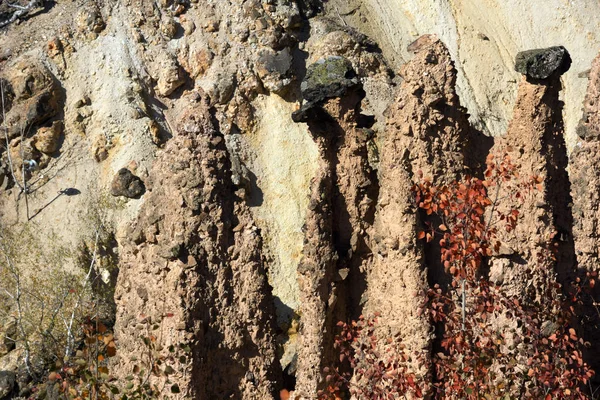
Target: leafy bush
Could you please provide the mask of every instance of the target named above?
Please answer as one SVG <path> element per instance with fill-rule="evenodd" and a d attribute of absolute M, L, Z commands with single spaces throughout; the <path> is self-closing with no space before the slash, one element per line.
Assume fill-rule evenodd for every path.
<path fill-rule="evenodd" d="M 180 387 L 171 380 L 171 376 L 184 374 L 191 349 L 187 345 L 169 346 L 166 356 L 161 350 L 157 333 L 160 327 L 159 323 L 154 323 L 150 317 L 142 316 L 140 322 L 146 326 L 146 332 L 140 332 L 140 339 L 144 344 L 144 349 L 138 357 L 132 357 L 133 367 L 129 376 L 118 378 L 110 373 L 110 358 L 117 356 L 118 348 L 112 333 L 99 319 L 87 319 L 83 327 L 85 335 L 81 348 L 63 364 L 48 375 L 47 380 L 54 383 L 54 389 L 70 399 L 130 399 L 147 400 L 164 398 L 168 395 L 180 394 Z M 166 314 L 164 318 L 169 318 L 171 314 Z"/>
<path fill-rule="evenodd" d="M 399 337 L 385 340 L 375 334 L 378 317 L 340 324 L 341 332 L 336 338 L 336 347 L 340 353 L 341 365 L 324 369 L 328 386 L 320 395 L 322 399 L 340 399 L 349 394 L 358 399 L 384 399 L 432 397 L 438 399 L 585 399 L 591 396 L 583 391 L 595 372 L 583 361 L 582 350 L 586 344 L 578 335 L 572 323 L 576 321 L 574 308 L 588 285 L 593 287 L 595 274 L 588 274 L 588 280 L 575 282 L 568 297 L 556 280 L 552 269 L 555 260 L 554 247 L 549 245 L 537 253 L 537 268 L 545 283 L 537 300 L 525 302 L 516 296 L 506 294 L 502 287 L 492 283 L 480 273 L 485 259 L 497 253 L 501 245 L 497 229 L 514 230 L 519 220 L 519 212 L 515 209 L 500 211 L 497 206 L 500 189 L 517 199 L 524 199 L 534 190 L 540 188 L 541 179 L 536 176 L 520 181 L 509 157 L 496 161 L 489 157 L 484 179 L 469 177 L 447 185 L 436 185 L 426 178 L 413 187 L 417 204 L 425 216 L 436 216 L 426 229 L 418 233 L 418 238 L 439 243 L 442 264 L 453 279 L 449 288 L 436 285 L 423 294 L 428 300 L 420 312 L 427 313 L 437 329 L 435 349 L 431 355 L 432 369 L 430 378 L 411 374 L 407 361 L 423 359 L 421 354 L 407 354 Z"/>

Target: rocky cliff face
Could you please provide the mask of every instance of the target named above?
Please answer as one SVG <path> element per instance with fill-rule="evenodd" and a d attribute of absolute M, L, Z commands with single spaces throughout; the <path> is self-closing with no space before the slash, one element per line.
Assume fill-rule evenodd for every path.
<path fill-rule="evenodd" d="M 0 28 L 0 75 L 4 112 L 0 119 L 6 128 L 0 168 L 2 229 L 30 228 L 42 248 L 76 247 L 102 225 L 114 234 L 118 271 L 114 328 L 119 350 L 113 366 L 115 373 L 125 377 L 133 367 L 132 359 L 143 347 L 139 332 L 157 324 L 160 348 L 189 347 L 190 356 L 170 379 L 178 384 L 181 398 L 268 399 L 283 389 L 292 390 L 297 398 L 314 399 L 324 384 L 323 368 L 335 361 L 333 338 L 337 321 L 380 312 L 382 334 L 400 334 L 409 350 L 424 354 L 412 367 L 417 374 L 427 375 L 433 328 L 420 312 L 425 288 L 448 280 L 439 261 L 439 246 L 417 241 L 417 232 L 432 219 L 417 210 L 411 188 L 423 175 L 447 184 L 466 175 L 482 176 L 487 155 L 510 156 L 521 176 L 538 176 L 542 188 L 519 204 L 521 219 L 517 232 L 503 238 L 504 247 L 489 260 L 490 278 L 517 294 L 572 277 L 581 270 L 595 271 L 598 257 L 597 225 L 598 60 L 598 6 L 589 3 L 536 7 L 524 1 L 488 2 L 451 1 L 442 5 L 424 2 L 243 0 L 130 2 L 50 1 Z M 550 66 L 549 77 L 522 77 L 512 69 L 517 51 L 563 44 L 571 54 L 571 65 Z M 548 243 L 558 248 L 558 258 L 548 262 L 549 274 L 538 275 L 533 266 Z M 0 369 L 18 369 L 17 350 L 0 359 Z M 501 191 L 497 207 L 508 209 L 518 203 Z M 591 67 L 588 92 L 583 103 L 587 71 Z M 0 17 L 7 21 L 12 10 L 0 9 Z M 591 329 L 586 340 L 597 340 L 597 331 Z M 77 271 L 75 264 L 67 260 L 63 268 Z"/>
<path fill-rule="evenodd" d="M 273 298 L 268 288 L 260 234 L 243 199 L 238 199 L 231 178 L 231 165 L 223 136 L 213 125 L 206 98 L 196 93 L 180 117 L 176 134 L 156 160 L 148 181 L 149 192 L 136 221 L 122 232 L 120 273 L 115 296 L 118 311 L 115 333 L 120 338 L 119 371 L 125 375 L 130 372 L 132 355 L 143 353 L 144 345 L 137 336 L 143 324 L 159 324 L 160 342 L 164 347 L 184 345 L 191 347 L 191 355 L 185 366 L 185 376 L 179 377 L 179 386 L 185 397 L 212 398 L 222 396 L 259 399 L 270 397 L 281 373 L 275 352 Z"/>

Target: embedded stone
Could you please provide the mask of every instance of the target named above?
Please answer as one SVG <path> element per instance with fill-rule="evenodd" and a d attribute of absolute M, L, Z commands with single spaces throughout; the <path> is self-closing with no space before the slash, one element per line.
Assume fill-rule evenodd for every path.
<path fill-rule="evenodd" d="M 40 128 L 33 138 L 32 143 L 33 147 L 39 151 L 46 154 L 51 154 L 58 150 L 60 146 L 60 137 L 63 131 L 63 126 L 62 121 L 54 121 L 51 127 L 44 127 Z"/>
<path fill-rule="evenodd" d="M 171 62 L 164 65 L 160 72 L 160 73 L 156 88 L 159 95 L 162 96 L 168 96 L 174 92 L 178 88 L 185 83 L 185 78 L 182 72 L 180 67 L 175 62 Z"/>
<path fill-rule="evenodd" d="M 111 194 L 116 197 L 120 196 L 130 198 L 139 198 L 145 191 L 145 186 L 142 180 L 126 168 L 123 168 L 118 171 L 113 180 L 111 186 Z"/>
<path fill-rule="evenodd" d="M 279 94 L 292 82 L 290 70 L 291 70 L 293 58 L 289 48 L 285 48 L 284 50 L 277 52 L 271 49 L 266 49 L 262 51 L 259 57 L 257 65 L 257 71 L 262 82 L 266 89 L 274 93 Z"/>
<path fill-rule="evenodd" d="M 7 70 L 3 80 L 10 84 L 2 86 L 6 93 L 5 102 L 11 107 L 6 110 L 6 121 L 9 137 L 13 138 L 21 134 L 21 130 L 41 124 L 58 113 L 61 106 L 60 86 L 49 70 L 44 66 L 30 59 L 25 58 Z"/>

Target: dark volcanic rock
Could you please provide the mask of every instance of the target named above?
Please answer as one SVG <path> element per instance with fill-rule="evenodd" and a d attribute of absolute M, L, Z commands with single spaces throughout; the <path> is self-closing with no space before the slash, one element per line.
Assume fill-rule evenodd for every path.
<path fill-rule="evenodd" d="M 332 56 L 325 59 L 321 59 L 308 67 L 306 76 L 301 85 L 301 89 L 304 102 L 300 110 L 293 113 L 292 118 L 295 122 L 306 122 L 309 118 L 309 113 L 313 108 L 321 105 L 325 100 L 342 96 L 350 89 L 357 88 L 360 84 L 358 78 L 349 60 L 339 56 Z"/>
<path fill-rule="evenodd" d="M 515 62 L 515 70 L 520 73 L 525 75 L 530 78 L 537 79 L 546 79 L 555 74 L 561 75 L 570 69 L 571 62 L 571 58 L 567 50 L 562 46 L 556 46 L 543 49 L 537 49 L 520 52 L 517 54 Z"/>
<path fill-rule="evenodd" d="M 145 191 L 145 186 L 141 179 L 133 174 L 127 168 L 123 168 L 118 171 L 113 180 L 111 186 L 111 194 L 114 196 L 123 196 L 129 198 L 139 198 Z"/>
<path fill-rule="evenodd" d="M 358 80 L 349 60 L 339 56 L 332 56 L 325 59 L 321 59 L 308 67 L 306 78 L 302 83 L 301 88 L 304 100 L 310 103 L 317 103 L 329 98 L 334 98 L 343 95 L 349 88 L 358 85 Z"/>

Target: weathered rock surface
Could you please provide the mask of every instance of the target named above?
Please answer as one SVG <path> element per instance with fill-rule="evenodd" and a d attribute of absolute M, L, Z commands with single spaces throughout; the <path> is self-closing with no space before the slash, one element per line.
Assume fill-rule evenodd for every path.
<path fill-rule="evenodd" d="M 571 59 L 567 50 L 562 46 L 549 47 L 551 48 L 529 50 L 517 53 L 515 61 L 515 71 L 534 79 L 546 79 L 554 75 L 561 75 L 569 70 L 571 63 Z"/>
<path fill-rule="evenodd" d="M 322 369 L 336 359 L 332 351 L 335 320 L 345 320 L 357 313 L 358 300 L 357 292 L 364 290 L 364 264 L 369 254 L 367 231 L 372 223 L 374 202 L 376 195 L 376 177 L 368 163 L 367 144 L 369 137 L 365 130 L 356 126 L 360 111 L 361 91 L 357 88 L 339 98 L 331 99 L 324 104 L 322 118 L 309 121 L 309 127 L 320 150 L 319 170 L 312 182 L 309 209 L 304 227 L 305 239 L 302 262 L 298 269 L 299 274 L 301 323 L 300 330 L 300 346 L 298 356 L 297 393 L 304 398 L 313 398 L 323 386 Z"/>
<path fill-rule="evenodd" d="M 368 232 L 373 222 L 374 207 L 377 196 L 377 177 L 368 162 L 368 147 L 374 133 L 365 125 L 365 116 L 361 114 L 365 93 L 353 65 L 366 49 L 357 43 L 351 50 L 325 46 L 319 37 L 327 32 L 316 33 L 309 47 L 322 57 L 310 66 L 301 88 L 305 102 L 301 110 L 294 114 L 293 119 L 305 112 L 308 117 L 308 127 L 319 150 L 319 161 L 317 173 L 311 183 L 310 201 L 304 229 L 305 239 L 302 262 L 299 267 L 300 305 L 301 319 L 296 394 L 304 398 L 313 398 L 324 385 L 322 369 L 338 358 L 332 352 L 335 321 L 358 317 L 362 309 L 360 293 L 364 291 L 365 266 L 370 256 Z M 367 80 L 376 75 L 377 69 L 360 77 Z M 341 28 L 331 24 L 327 24 L 333 30 Z M 351 56 L 351 61 L 342 55 Z"/>
<path fill-rule="evenodd" d="M 573 264 L 563 120 L 567 122 L 566 136 L 573 138 L 573 114 L 580 120 L 580 100 L 591 53 L 597 53 L 599 20 L 596 3 L 553 0 L 543 9 L 526 0 L 504 2 L 365 0 L 284 0 L 162 1 L 88 2 L 61 2 L 4 29 L 0 38 L 0 79 L 4 89 L 10 143 L 1 160 L 0 220 L 2 227 L 25 223 L 24 203 L 9 171 L 8 153 L 17 172 L 33 159 L 38 167 L 24 178 L 36 183 L 28 199 L 33 210 L 43 210 L 27 224 L 44 240 L 55 235 L 74 249 L 101 224 L 118 232 L 120 273 L 116 290 L 118 354 L 113 370 L 121 377 L 131 374 L 132 358 L 144 348 L 139 335 L 151 322 L 160 325 L 159 345 L 189 345 L 190 357 L 171 378 L 183 389 L 180 398 L 211 398 L 269 399 L 284 388 L 310 400 L 325 385 L 322 367 L 336 363 L 332 342 L 336 321 L 381 312 L 381 334 L 401 334 L 408 348 L 424 354 L 414 372 L 427 377 L 432 328 L 428 319 L 418 314 L 423 288 L 445 279 L 436 244 L 421 245 L 415 234 L 426 219 L 413 206 L 410 188 L 421 172 L 439 182 L 450 182 L 466 174 L 480 175 L 490 142 L 469 126 L 501 136 L 514 115 L 507 136 L 496 140 L 495 154 L 510 153 L 522 176 L 541 175 L 543 188 L 519 207 L 523 218 L 519 228 L 492 262 L 491 277 L 516 294 L 542 284 L 542 279 L 526 271 L 549 240 L 559 248 L 559 259 L 550 266 L 565 278 Z M 572 160 L 576 248 L 582 268 L 596 264 L 596 143 L 600 130 L 596 107 L 596 64 Z M 567 54 L 557 47 L 541 66 L 522 70 L 545 83 L 521 81 L 514 113 L 517 79 L 513 61 L 518 51 L 569 43 L 573 66 L 563 76 L 565 105 L 558 101 L 558 73 L 565 70 Z M 23 363 L 19 346 L 0 361 L 11 371 Z M 53 197 L 67 188 L 77 190 L 80 195 Z M 140 202 L 111 198 L 111 188 L 119 196 L 140 198 Z M 512 207 L 512 198 L 498 206 Z"/>
<path fill-rule="evenodd" d="M 179 385 L 185 398 L 218 398 L 223 396 L 244 399 L 269 399 L 278 385 L 280 372 L 273 338 L 273 303 L 267 284 L 262 255 L 262 241 L 246 205 L 235 197 L 231 176 L 230 164 L 223 136 L 214 128 L 204 97 L 192 102 L 179 120 L 177 133 L 156 160 L 146 199 L 137 221 L 122 232 L 120 237 L 122 264 L 116 296 L 118 309 L 116 331 L 121 347 L 120 371 L 124 373 L 132 366 L 128 356 L 139 353 L 142 343 L 136 339 L 140 319 L 149 318 L 160 324 L 163 334 L 159 339 L 161 345 L 187 345 L 191 347 L 190 362 L 182 367 L 188 373 L 172 377 Z M 139 317 L 141 309 L 146 317 Z"/>
<path fill-rule="evenodd" d="M 500 269 L 503 282 L 512 294 L 523 296 L 531 301 L 537 299 L 541 290 L 558 277 L 562 282 L 573 275 L 575 267 L 573 247 L 570 184 L 566 169 L 567 165 L 567 154 L 564 138 L 564 127 L 562 117 L 562 103 L 559 99 L 559 93 L 562 88 L 558 75 L 546 81 L 528 82 L 525 77 L 521 81 L 513 118 L 506 136 L 496 139 L 491 152 L 499 162 L 506 154 L 515 166 L 516 176 L 513 180 L 516 184 L 527 185 L 535 179 L 540 183 L 538 188 L 523 193 L 521 197 L 515 196 L 521 189 L 511 183 L 502 186 L 498 194 L 497 209 L 505 213 L 512 209 L 517 209 L 521 217 L 515 231 L 508 233 L 500 228 L 499 235 L 504 246 L 508 249 L 502 257 L 492 263 L 491 270 Z M 556 259 L 552 256 L 556 245 Z"/>
<path fill-rule="evenodd" d="M 56 79 L 47 68 L 34 59 L 26 58 L 12 64 L 1 75 L 11 85 L 4 88 L 6 92 L 5 97 L 11 100 L 11 107 L 4 110 L 7 114 L 5 123 L 8 128 L 9 137 L 12 138 L 51 118 L 59 112 L 60 88 Z"/>
<path fill-rule="evenodd" d="M 422 220 L 413 202 L 412 185 L 419 179 L 417 171 L 439 183 L 452 183 L 472 167 L 474 172 L 478 170 L 477 160 L 469 153 L 478 137 L 472 132 L 465 109 L 461 107 L 455 89 L 456 71 L 447 48 L 433 35 L 425 35 L 410 45 L 410 50 L 415 53 L 414 58 L 401 69 L 400 74 L 404 79 L 393 103 L 387 111 L 387 121 L 384 139 L 381 143 L 379 174 L 379 195 L 371 237 L 372 259 L 367 269 L 366 315 L 381 314 L 378 333 L 382 337 L 400 336 L 412 355 L 419 355 L 411 366 L 413 372 L 418 376 L 426 377 L 429 373 L 430 348 L 432 341 L 430 321 L 418 311 L 423 305 L 422 293 L 428 288 L 430 282 L 444 282 L 444 274 L 439 255 L 439 248 L 433 244 L 425 246 L 415 239 Z"/>
<path fill-rule="evenodd" d="M 39 129 L 34 136 L 33 139 L 32 145 L 39 151 L 46 154 L 50 154 L 55 152 L 59 149 L 60 145 L 60 140 L 63 130 L 63 123 L 60 121 L 54 121 L 50 127 L 43 127 Z"/>
<path fill-rule="evenodd" d="M 403 157 L 408 161 L 410 167 L 409 174 L 415 178 L 418 171 L 438 182 L 452 182 L 469 166 L 473 166 L 473 173 L 480 167 L 474 151 L 477 140 L 483 141 L 482 135 L 476 135 L 469 125 L 467 112 L 460 104 L 456 89 L 457 72 L 449 52 L 443 43 L 435 35 L 424 35 L 409 46 L 415 54 L 413 59 L 400 69 L 400 76 L 404 79 L 394 102 L 387 111 L 387 121 L 386 132 L 402 143 L 397 149 L 405 153 Z"/>

